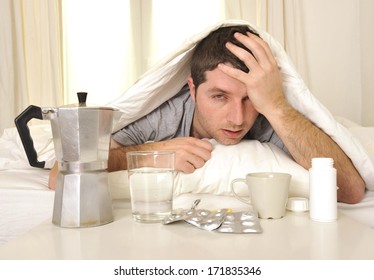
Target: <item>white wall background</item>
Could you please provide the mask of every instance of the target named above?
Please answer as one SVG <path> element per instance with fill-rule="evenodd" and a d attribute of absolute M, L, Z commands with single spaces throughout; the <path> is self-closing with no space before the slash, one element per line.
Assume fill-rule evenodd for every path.
<path fill-rule="evenodd" d="M 312 92 L 318 97 L 321 102 L 331 110 L 333 114 L 346 117 L 364 125 L 374 125 L 374 108 L 368 104 L 373 104 L 374 92 L 374 34 L 373 30 L 374 22 L 374 1 L 368 0 L 318 0 L 314 1 L 302 0 L 302 12 L 305 25 L 304 35 L 308 68 L 308 84 Z"/>

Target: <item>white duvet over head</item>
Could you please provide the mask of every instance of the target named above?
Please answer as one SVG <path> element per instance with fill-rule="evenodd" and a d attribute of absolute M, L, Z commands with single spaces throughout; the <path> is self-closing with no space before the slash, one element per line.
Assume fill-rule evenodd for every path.
<path fill-rule="evenodd" d="M 248 22 L 237 20 L 229 20 L 217 24 L 206 29 L 187 40 L 177 49 L 147 72 L 131 87 L 118 98 L 107 104 L 120 110 L 120 118 L 114 129 L 116 131 L 147 114 L 177 93 L 185 84 L 190 73 L 189 63 L 193 50 L 197 43 L 211 32 L 223 26 L 239 25 L 246 24 L 258 32 L 262 39 L 268 43 L 278 63 L 283 79 L 283 90 L 288 101 L 294 108 L 305 116 L 326 133 L 339 145 L 350 158 L 365 181 L 368 189 L 374 190 L 374 163 L 359 141 L 353 137 L 349 131 L 334 119 L 330 112 L 313 96 L 295 69 L 283 48 L 272 36 Z M 279 156 L 282 152 L 274 149 L 266 144 L 254 143 L 248 140 L 241 144 L 232 147 L 215 144 L 215 150 L 210 161 L 202 169 L 190 174 L 177 174 L 177 180 L 180 193 L 192 191 L 197 191 L 220 193 L 229 192 L 228 178 L 232 178 L 234 173 L 242 176 L 249 172 L 272 170 L 275 162 L 282 170 L 293 174 L 292 184 L 295 186 L 291 189 L 297 194 L 307 195 L 307 171 L 294 163 L 290 165 L 291 158 Z M 251 167 L 239 163 L 243 161 L 250 161 Z M 259 154 L 259 149 L 265 153 Z M 269 166 L 263 165 L 267 161 Z M 257 163 L 261 161 L 261 166 Z M 233 153 L 237 156 L 232 157 Z"/>

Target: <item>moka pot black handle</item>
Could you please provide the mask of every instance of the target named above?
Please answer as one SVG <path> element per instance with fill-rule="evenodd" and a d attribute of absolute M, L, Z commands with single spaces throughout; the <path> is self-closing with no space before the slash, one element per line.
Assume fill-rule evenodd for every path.
<path fill-rule="evenodd" d="M 34 167 L 41 168 L 45 168 L 45 161 L 38 161 L 37 153 L 35 149 L 33 140 L 28 126 L 28 122 L 32 119 L 38 119 L 42 120 L 43 118 L 42 111 L 41 107 L 35 106 L 36 105 L 31 105 L 23 111 L 20 115 L 15 118 L 15 124 L 19 134 L 30 165 Z"/>

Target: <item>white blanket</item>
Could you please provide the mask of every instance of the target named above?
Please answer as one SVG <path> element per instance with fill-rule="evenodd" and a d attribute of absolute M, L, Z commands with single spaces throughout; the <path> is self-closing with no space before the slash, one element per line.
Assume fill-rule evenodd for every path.
<path fill-rule="evenodd" d="M 311 93 L 295 69 L 281 45 L 267 33 L 247 22 L 234 20 L 232 21 L 226 21 L 210 27 L 186 41 L 180 48 L 176 50 L 150 70 L 122 95 L 108 104 L 108 105 L 119 109 L 121 114 L 120 118 L 114 129 L 115 131 L 147 114 L 164 102 L 176 94 L 186 82 L 187 78 L 190 74 L 189 63 L 193 49 L 199 41 L 205 37 L 212 31 L 222 26 L 245 24 L 249 25 L 258 32 L 263 39 L 269 44 L 281 70 L 283 81 L 283 87 L 286 97 L 290 104 L 329 135 L 344 151 L 351 159 L 353 163 L 365 181 L 366 185 L 369 190 L 374 190 L 374 163 L 361 143 L 343 126 L 337 122 L 331 114 Z"/>

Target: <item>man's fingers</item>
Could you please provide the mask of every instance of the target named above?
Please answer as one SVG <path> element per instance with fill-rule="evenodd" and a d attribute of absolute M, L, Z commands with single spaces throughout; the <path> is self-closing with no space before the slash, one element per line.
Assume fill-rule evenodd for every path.
<path fill-rule="evenodd" d="M 176 163 L 176 169 L 185 173 L 193 173 L 195 170 L 200 168 L 204 166 L 206 161 L 200 157 L 189 153 L 183 154 L 178 154 L 177 152 Z"/>
<path fill-rule="evenodd" d="M 180 145 L 183 146 L 176 150 L 176 165 L 177 169 L 186 173 L 192 173 L 196 169 L 203 167 L 207 161 L 211 158 L 211 151 L 214 149 L 211 143 L 207 141 L 190 137 L 192 138 L 185 139 L 184 143 Z"/>

